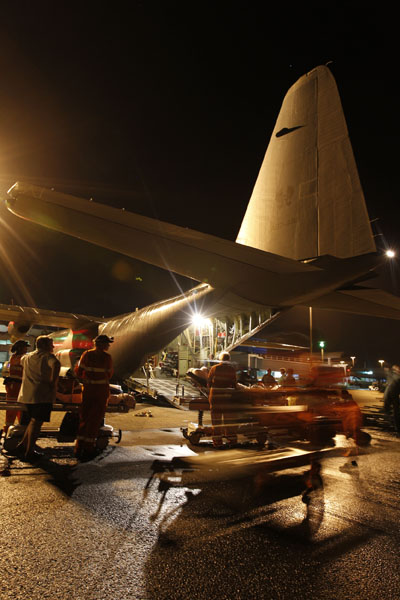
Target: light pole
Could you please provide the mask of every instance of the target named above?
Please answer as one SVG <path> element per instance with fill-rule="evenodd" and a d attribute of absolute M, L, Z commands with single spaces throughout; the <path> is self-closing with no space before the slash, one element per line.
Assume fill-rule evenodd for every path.
<path fill-rule="evenodd" d="M 321 362 L 324 362 L 324 353 L 325 341 L 320 341 L 319 344 L 319 346 L 321 350 Z"/>
<path fill-rule="evenodd" d="M 354 367 L 356 357 L 355 356 L 351 356 L 350 358 L 352 362 L 352 367 Z"/>
<path fill-rule="evenodd" d="M 381 368 L 382 368 L 385 361 L 382 359 L 378 360 L 379 363 Z"/>

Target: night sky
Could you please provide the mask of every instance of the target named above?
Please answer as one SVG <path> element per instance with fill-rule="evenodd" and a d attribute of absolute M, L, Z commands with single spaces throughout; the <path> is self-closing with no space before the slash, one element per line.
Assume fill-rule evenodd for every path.
<path fill-rule="evenodd" d="M 317 65 L 329 63 L 339 89 L 366 200 L 379 246 L 397 246 L 398 213 L 397 202 L 399 121 L 398 60 L 396 20 L 386 2 L 368 7 L 362 2 L 287 3 L 273 10 L 267 2 L 186 1 L 93 3 L 89 2 L 15 2 L 3 2 L 0 23 L 0 190 L 2 194 L 17 180 L 32 182 L 230 239 L 235 239 L 285 93 L 300 76 Z M 0 301 L 105 316 L 124 313 L 192 287 L 192 282 L 152 267 L 22 221 L 10 214 L 1 206 Z M 378 359 L 398 360 L 399 322 L 343 316 L 338 313 L 315 311 L 315 329 L 327 342 L 327 350 L 344 350 L 372 363 Z M 307 334 L 306 314 L 299 308 L 273 328 L 276 332 Z M 400 295 L 398 267 L 386 272 L 386 282 Z"/>

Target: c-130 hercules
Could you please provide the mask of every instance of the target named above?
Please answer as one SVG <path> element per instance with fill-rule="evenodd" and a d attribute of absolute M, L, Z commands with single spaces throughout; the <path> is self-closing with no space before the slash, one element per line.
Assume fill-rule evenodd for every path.
<path fill-rule="evenodd" d="M 113 336 L 115 341 L 111 348 L 116 374 L 120 379 L 130 374 L 152 354 L 158 352 L 190 325 L 194 312 L 200 310 L 204 316 L 259 314 L 256 330 L 262 327 L 280 311 L 295 305 L 332 309 L 377 317 L 400 319 L 400 299 L 380 290 L 363 285 L 383 259 L 377 252 L 339 96 L 333 76 L 327 67 L 319 66 L 300 78 L 286 94 L 237 238 L 234 242 L 47 189 L 18 182 L 8 191 L 7 206 L 14 215 L 188 277 L 200 283 L 190 291 L 131 313 L 104 320 L 82 315 L 71 315 L 18 307 L 2 306 L 0 317 L 14 320 L 9 332 L 20 338 L 33 323 L 57 325 L 70 329 L 55 334 L 57 345 L 68 361 L 74 354 L 68 350 L 83 350 L 86 342 L 80 341 L 101 333 Z"/>

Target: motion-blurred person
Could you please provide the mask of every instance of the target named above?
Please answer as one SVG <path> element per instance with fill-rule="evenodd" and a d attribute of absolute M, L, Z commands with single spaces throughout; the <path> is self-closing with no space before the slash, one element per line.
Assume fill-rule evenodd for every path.
<path fill-rule="evenodd" d="M 286 374 L 283 376 L 282 381 L 282 385 L 287 386 L 292 386 L 296 384 L 296 380 L 294 376 L 294 372 L 293 369 L 289 368 Z"/>
<path fill-rule="evenodd" d="M 29 461 L 35 460 L 41 457 L 41 453 L 35 450 L 35 445 L 40 433 L 42 423 L 50 421 L 52 406 L 56 396 L 56 388 L 60 367 L 60 363 L 53 353 L 54 344 L 52 339 L 47 336 L 39 336 L 36 341 L 36 350 L 21 357 L 21 363 L 23 367 L 22 383 L 17 401 L 24 404 L 30 419 L 21 442 L 17 447 L 16 452 L 22 459 Z"/>
<path fill-rule="evenodd" d="M 311 367 L 309 374 L 307 378 L 306 387 L 325 388 L 334 387 L 339 384 L 343 383 L 345 377 L 342 369 L 341 368 L 325 366 L 315 366 L 317 365 Z"/>
<path fill-rule="evenodd" d="M 106 408 L 109 397 L 109 382 L 113 373 L 113 368 L 111 355 L 107 351 L 114 340 L 106 335 L 99 335 L 94 340 L 95 348 L 84 352 L 75 370 L 77 377 L 83 382 L 83 390 L 78 433 L 75 448 L 75 456 L 81 460 L 89 460 L 96 456 L 96 441 L 103 422 Z"/>
<path fill-rule="evenodd" d="M 221 447 L 223 443 L 222 438 L 224 434 L 230 444 L 236 443 L 237 439 L 236 433 L 233 426 L 235 409 L 233 405 L 232 390 L 236 388 L 237 384 L 236 370 L 230 363 L 230 356 L 228 352 L 222 352 L 219 358 L 221 362 L 211 367 L 208 378 L 208 386 L 210 390 L 209 397 L 210 409 L 213 428 L 213 443 L 214 447 Z"/>
<path fill-rule="evenodd" d="M 398 433 L 400 433 L 400 366 L 394 364 L 388 374 L 388 381 L 384 393 L 384 409 L 387 414 L 390 414 L 392 409 L 393 409 L 394 424 Z"/>
<path fill-rule="evenodd" d="M 239 383 L 245 386 L 249 386 L 253 384 L 254 380 L 251 375 L 248 371 L 247 369 L 242 369 L 239 376 L 238 383 Z"/>
<path fill-rule="evenodd" d="M 29 343 L 24 340 L 18 340 L 13 345 L 11 349 L 11 355 L 9 363 L 9 372 L 4 381 L 6 392 L 6 402 L 17 402 L 18 397 L 22 382 L 23 367 L 21 363 L 22 356 L 26 354 Z M 6 437 L 9 427 L 13 425 L 16 419 L 20 420 L 21 411 L 17 409 L 7 409 L 5 415 L 4 434 L 4 438 Z"/>
<path fill-rule="evenodd" d="M 276 381 L 271 372 L 271 369 L 267 369 L 267 373 L 263 376 L 261 381 L 264 386 L 269 388 L 274 386 L 276 385 Z"/>
<path fill-rule="evenodd" d="M 310 470 L 304 474 L 305 488 L 302 494 L 302 500 L 305 504 L 309 504 L 311 499 L 311 494 L 313 491 L 323 487 L 323 481 L 321 475 L 321 464 L 315 460 L 311 460 Z"/>

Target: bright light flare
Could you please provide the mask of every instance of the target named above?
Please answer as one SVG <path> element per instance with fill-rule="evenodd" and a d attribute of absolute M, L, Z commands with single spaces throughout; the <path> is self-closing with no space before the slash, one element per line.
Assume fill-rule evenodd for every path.
<path fill-rule="evenodd" d="M 27 262 L 27 257 L 34 258 L 37 260 L 35 255 L 29 246 L 0 215 L 0 264 L 5 274 L 8 275 L 8 285 L 11 292 L 20 303 L 28 303 L 28 306 L 35 306 L 35 302 L 25 282 L 22 273 L 21 264 L 26 272 Z"/>
<path fill-rule="evenodd" d="M 388 249 L 385 253 L 385 255 L 389 258 L 394 258 L 396 255 L 395 251 L 391 249 Z"/>
<path fill-rule="evenodd" d="M 192 316 L 192 324 L 198 327 L 210 325 L 211 323 L 210 319 L 204 317 L 200 314 L 196 313 Z"/>

